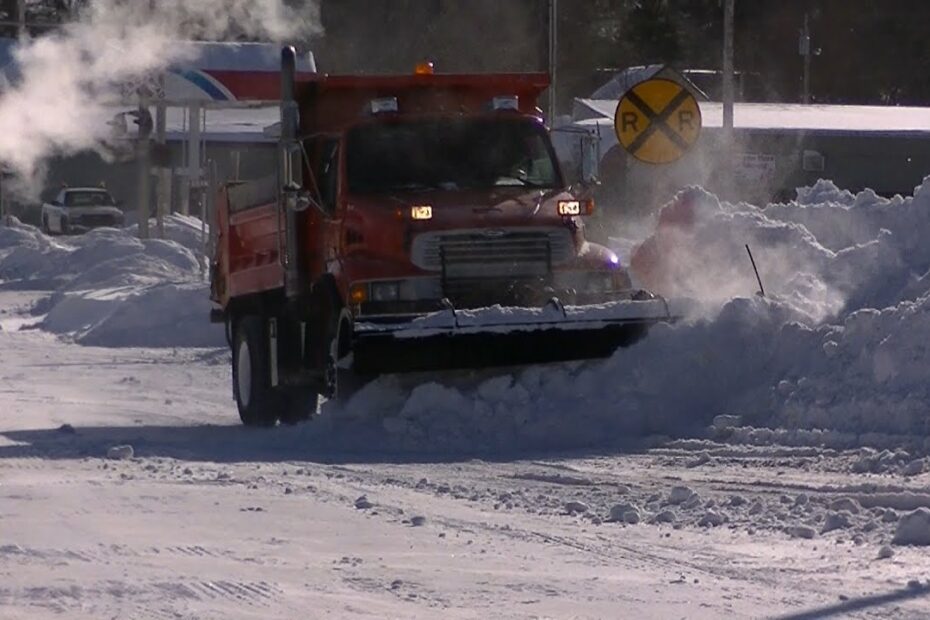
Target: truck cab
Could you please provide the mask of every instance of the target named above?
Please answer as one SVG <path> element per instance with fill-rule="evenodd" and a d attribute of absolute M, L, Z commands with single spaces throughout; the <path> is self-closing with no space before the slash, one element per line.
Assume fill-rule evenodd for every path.
<path fill-rule="evenodd" d="M 372 101 L 373 113 L 363 114 L 335 131 L 303 141 L 309 162 L 310 233 L 317 237 L 307 248 L 309 272 L 333 276 L 340 295 L 356 317 L 407 314 L 439 310 L 450 302 L 455 308 L 468 309 L 495 305 L 542 305 L 555 294 L 566 303 L 584 302 L 592 291 L 598 295 L 628 292 L 631 283 L 615 255 L 606 248 L 585 242 L 583 216 L 593 212 L 593 202 L 574 195 L 566 186 L 545 127 L 535 110 L 520 111 L 517 97 L 488 95 L 486 103 L 474 110 L 450 114 L 416 108 L 405 113 L 396 97 Z"/>

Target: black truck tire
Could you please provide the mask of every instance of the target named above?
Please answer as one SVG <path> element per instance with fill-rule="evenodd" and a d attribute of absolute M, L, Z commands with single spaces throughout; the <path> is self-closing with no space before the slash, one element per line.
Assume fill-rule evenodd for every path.
<path fill-rule="evenodd" d="M 327 320 L 327 336 L 328 350 L 325 373 L 327 386 L 327 398 L 344 405 L 372 378 L 360 376 L 351 368 L 345 368 L 340 366 L 339 362 L 351 354 L 351 331 L 352 327 L 350 315 L 343 311 L 341 304 L 334 304 L 328 313 Z"/>
<path fill-rule="evenodd" d="M 244 425 L 256 427 L 270 427 L 276 424 L 281 404 L 280 394 L 271 386 L 270 375 L 270 362 L 264 323 L 259 316 L 245 316 L 235 322 L 232 364 L 234 394 L 240 417 Z"/>

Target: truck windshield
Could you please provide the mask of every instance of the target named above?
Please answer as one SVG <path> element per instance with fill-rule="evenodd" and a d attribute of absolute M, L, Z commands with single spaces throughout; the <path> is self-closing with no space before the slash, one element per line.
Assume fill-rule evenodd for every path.
<path fill-rule="evenodd" d="M 365 194 L 392 191 L 434 189 L 483 189 L 509 186 L 513 187 L 556 188 L 560 183 L 546 131 L 538 122 L 526 119 L 443 119 L 435 120 L 376 123 L 355 127 L 348 134 L 346 152 L 350 193 Z"/>
<path fill-rule="evenodd" d="M 113 198 L 108 192 L 100 190 L 73 190 L 65 192 L 64 200 L 66 206 L 73 207 L 112 206 L 115 204 Z"/>

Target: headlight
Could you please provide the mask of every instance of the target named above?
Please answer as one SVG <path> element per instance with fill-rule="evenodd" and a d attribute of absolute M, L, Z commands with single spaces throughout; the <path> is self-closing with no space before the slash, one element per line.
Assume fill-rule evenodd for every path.
<path fill-rule="evenodd" d="M 432 205 L 420 205 L 418 206 L 411 206 L 411 218 L 414 220 L 429 220 L 433 218 Z"/>
<path fill-rule="evenodd" d="M 374 302 L 383 302 L 398 301 L 400 294 L 400 282 L 372 282 L 370 286 L 370 300 Z"/>
<path fill-rule="evenodd" d="M 581 202 L 577 200 L 571 200 L 567 201 L 558 201 L 558 211 L 560 216 L 576 216 L 581 214 Z"/>
<path fill-rule="evenodd" d="M 562 200 L 558 201 L 558 214 L 561 216 L 568 216 L 591 215 L 594 213 L 594 203 L 593 199 L 588 199 L 584 200 Z"/>

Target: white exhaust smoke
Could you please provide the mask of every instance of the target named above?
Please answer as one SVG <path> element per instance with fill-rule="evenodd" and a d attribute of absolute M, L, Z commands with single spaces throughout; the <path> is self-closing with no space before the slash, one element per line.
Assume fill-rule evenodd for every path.
<path fill-rule="evenodd" d="M 183 59 L 184 46 L 175 45 L 178 40 L 195 39 L 219 40 L 244 37 L 280 41 L 316 34 L 319 30 L 319 12 L 315 0 L 298 9 L 290 8 L 281 0 L 93 0 L 75 19 L 54 33 L 22 43 L 14 54 L 20 73 L 0 93 L 0 161 L 16 176 L 15 191 L 35 195 L 40 191 L 45 161 L 52 156 L 99 148 L 107 132 L 106 120 L 113 114 L 106 106 L 120 100 L 123 87 Z"/>

